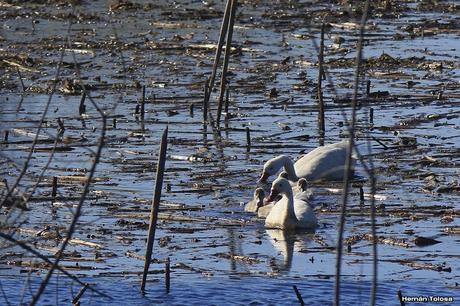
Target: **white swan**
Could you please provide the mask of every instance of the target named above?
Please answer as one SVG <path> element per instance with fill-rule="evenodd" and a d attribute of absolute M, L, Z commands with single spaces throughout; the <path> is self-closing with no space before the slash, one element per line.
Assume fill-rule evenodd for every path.
<path fill-rule="evenodd" d="M 294 198 L 291 186 L 288 180 L 281 178 L 277 178 L 273 183 L 270 195 L 268 201 L 275 199 L 278 194 L 282 194 L 286 200 L 281 200 L 276 203 L 268 215 L 265 221 L 265 228 L 276 228 L 284 230 L 307 229 L 315 229 L 317 225 L 317 219 L 313 209 L 306 200 Z"/>
<path fill-rule="evenodd" d="M 293 198 L 297 198 L 304 201 L 308 201 L 312 198 L 313 194 L 310 190 L 307 189 L 308 184 L 306 180 L 307 179 L 302 178 L 298 180 L 297 187 L 298 191 Z M 274 206 L 276 203 L 276 205 L 281 201 L 287 201 L 287 197 L 283 197 L 277 202 L 273 202 L 269 204 L 262 206 L 258 207 L 257 214 L 259 218 L 266 218 Z M 287 178 L 280 174 L 279 178 Z"/>
<path fill-rule="evenodd" d="M 247 212 L 254 212 L 254 213 L 258 211 L 259 207 L 263 206 L 264 196 L 265 198 L 265 193 L 263 189 L 261 188 L 257 188 L 254 192 L 254 194 L 253 199 L 248 202 L 245 206 L 244 211 Z"/>
<path fill-rule="evenodd" d="M 326 180 L 343 180 L 348 146 L 348 139 L 340 142 L 319 147 L 311 151 L 298 160 L 294 164 L 290 158 L 284 154 L 267 161 L 264 165 L 263 172 L 258 182 L 265 183 L 270 175 L 275 175 L 283 166 L 286 171 L 289 180 L 294 182 L 301 178 L 305 178 L 309 181 Z M 355 161 L 353 158 L 352 163 L 352 169 L 353 171 Z"/>

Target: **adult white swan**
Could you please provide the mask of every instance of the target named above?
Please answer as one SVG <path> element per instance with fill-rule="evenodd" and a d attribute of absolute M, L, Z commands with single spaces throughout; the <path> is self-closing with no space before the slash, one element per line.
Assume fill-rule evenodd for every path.
<path fill-rule="evenodd" d="M 278 178 L 273 182 L 270 195 L 268 201 L 275 199 L 278 194 L 282 194 L 284 198 L 276 203 L 268 215 L 265 221 L 265 228 L 275 228 L 285 230 L 308 229 L 315 229 L 317 225 L 317 220 L 312 206 L 307 201 L 298 198 L 294 198 L 291 185 L 290 185 L 289 181 L 283 178 Z"/>
<path fill-rule="evenodd" d="M 284 154 L 267 161 L 264 165 L 263 172 L 259 180 L 260 183 L 265 183 L 270 176 L 276 174 L 283 166 L 288 175 L 288 179 L 293 182 L 298 181 L 299 178 L 304 178 L 309 181 L 328 180 L 343 180 L 348 146 L 348 139 L 340 142 L 319 147 L 311 151 L 298 160 L 294 164 L 290 158 Z M 354 167 L 355 160 L 353 158 L 352 163 L 352 167 Z"/>
<path fill-rule="evenodd" d="M 308 185 L 307 181 L 304 178 L 300 178 L 297 184 L 298 192 L 294 194 L 294 199 L 297 198 L 304 201 L 308 201 L 312 198 L 313 194 L 310 190 L 307 189 Z M 261 218 L 266 218 L 272 209 L 275 205 L 278 205 L 278 202 L 282 201 L 287 201 L 287 197 L 283 197 L 277 202 L 273 202 L 269 204 L 267 204 L 263 206 L 258 207 L 257 212 L 258 217 Z M 286 177 L 280 175 L 279 177 L 281 177 L 286 178 Z"/>

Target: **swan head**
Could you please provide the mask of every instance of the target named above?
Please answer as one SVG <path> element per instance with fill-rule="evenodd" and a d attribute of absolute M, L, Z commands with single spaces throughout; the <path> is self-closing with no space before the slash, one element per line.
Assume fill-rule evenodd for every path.
<path fill-rule="evenodd" d="M 286 156 L 282 155 L 279 156 L 272 159 L 271 159 L 264 164 L 263 171 L 261 176 L 258 181 L 260 183 L 266 183 L 267 179 L 271 176 L 276 174 L 284 165 Z"/>
<path fill-rule="evenodd" d="M 275 200 L 279 194 L 283 194 L 287 195 L 289 192 L 292 193 L 292 189 L 288 180 L 282 177 L 279 177 L 273 182 L 270 194 L 266 202 L 271 202 Z"/>
<path fill-rule="evenodd" d="M 283 178 L 288 179 L 288 173 L 286 171 L 282 171 L 279 175 L 278 177 L 282 177 Z"/>
<path fill-rule="evenodd" d="M 254 199 L 256 202 L 256 207 L 258 208 L 264 205 L 264 201 L 265 193 L 263 189 L 261 188 L 257 188 L 254 192 Z"/>
<path fill-rule="evenodd" d="M 299 179 L 297 185 L 298 183 L 299 190 L 303 192 L 307 190 L 308 184 L 307 180 L 305 178 L 301 178 Z"/>

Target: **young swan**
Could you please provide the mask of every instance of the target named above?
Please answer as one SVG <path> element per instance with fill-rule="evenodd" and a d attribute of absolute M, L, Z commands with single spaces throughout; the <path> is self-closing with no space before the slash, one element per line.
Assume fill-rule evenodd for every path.
<path fill-rule="evenodd" d="M 257 213 L 258 209 L 262 206 L 263 206 L 264 196 L 265 198 L 265 193 L 263 189 L 261 188 L 257 188 L 254 193 L 253 199 L 248 202 L 245 206 L 244 211 L 249 212 Z"/>
<path fill-rule="evenodd" d="M 302 199 L 300 200 L 308 201 L 313 195 L 311 191 L 307 189 L 307 185 L 308 187 L 307 181 L 303 178 L 299 180 L 297 184 L 297 188 L 296 188 L 298 192 L 294 195 L 294 199 L 297 198 Z M 276 205 L 281 201 L 287 201 L 287 197 L 282 197 L 279 201 L 270 203 L 263 206 L 259 207 L 257 214 L 259 218 L 266 218 L 274 206 L 276 203 Z M 279 178 L 287 178 L 282 174 L 286 172 L 283 171 L 279 176 Z"/>
<path fill-rule="evenodd" d="M 319 147 L 311 151 L 298 160 L 294 164 L 289 157 L 285 155 L 281 155 L 270 160 L 264 164 L 263 172 L 259 180 L 260 183 L 265 183 L 269 177 L 276 174 L 283 166 L 287 174 L 289 180 L 295 182 L 299 180 L 299 178 L 304 178 L 309 181 L 326 180 L 343 180 L 345 164 L 347 155 L 348 141 L 347 140 Z M 352 168 L 354 164 L 354 160 L 353 159 Z"/>
<path fill-rule="evenodd" d="M 310 229 L 315 229 L 317 225 L 317 219 L 313 210 L 313 209 L 305 199 L 294 198 L 291 186 L 288 180 L 282 178 L 278 178 L 273 183 L 270 195 L 268 201 L 274 200 L 278 194 L 282 194 L 283 198 L 275 204 L 273 208 L 268 215 L 265 221 L 265 228 L 275 228 L 283 230 Z"/>

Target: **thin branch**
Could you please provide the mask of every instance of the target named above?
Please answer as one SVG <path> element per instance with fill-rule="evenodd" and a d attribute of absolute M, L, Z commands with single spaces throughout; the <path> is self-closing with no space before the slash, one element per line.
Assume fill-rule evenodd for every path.
<path fill-rule="evenodd" d="M 9 191 L 4 198 L 0 204 L 0 208 L 4 206 L 7 201 L 21 181 L 27 170 L 39 138 L 40 133 L 43 127 L 44 122 L 50 105 L 54 94 L 56 90 L 63 61 L 65 50 L 65 48 L 62 48 L 53 83 L 51 92 L 49 95 L 37 129 L 33 142 L 26 160 L 22 169 L 19 175 Z M 67 38 L 69 36 L 72 24 L 72 19 L 70 19 L 68 28 L 66 34 Z M 72 14 L 76 13 L 75 12 L 75 8 L 73 8 Z"/>
<path fill-rule="evenodd" d="M 89 188 L 95 173 L 96 167 L 99 162 L 102 150 L 104 146 L 106 131 L 107 117 L 102 110 L 88 94 L 87 95 L 89 99 L 101 117 L 102 121 L 101 133 L 94 160 L 91 166 L 81 197 L 77 206 L 66 236 L 57 254 L 57 256 L 53 264 L 41 284 L 37 292 L 33 297 L 30 306 L 35 305 L 38 301 L 43 293 L 53 273 L 62 257 L 64 252 L 75 231 L 79 219 L 81 215 L 83 205 L 89 190 Z M 81 76 L 76 60 L 75 54 L 72 51 L 73 58 L 76 68 L 77 77 L 81 82 Z M 82 89 L 86 92 L 85 85 Z"/>
<path fill-rule="evenodd" d="M 54 271 L 57 267 L 61 259 L 68 244 L 71 239 L 76 228 L 76 225 L 81 215 L 82 209 L 83 204 L 89 191 L 89 187 L 91 183 L 95 173 L 96 167 L 99 161 L 104 144 L 105 137 L 106 131 L 106 117 L 101 111 L 102 123 L 101 134 L 98 147 L 96 153 L 95 157 L 85 183 L 82 195 L 77 206 L 71 223 L 66 236 L 57 254 L 57 256 L 53 264 L 41 284 L 37 292 L 33 297 L 30 306 L 32 306 L 36 304 L 44 291 Z"/>
<path fill-rule="evenodd" d="M 349 139 L 347 155 L 345 167 L 345 172 L 343 186 L 341 212 L 338 231 L 336 263 L 334 297 L 334 306 L 340 306 L 340 291 L 341 269 L 343 246 L 343 238 L 346 215 L 346 209 L 348 198 L 348 194 L 350 186 L 350 179 L 352 164 L 352 153 L 354 145 L 355 128 L 356 118 L 356 110 L 360 73 L 362 61 L 363 38 L 365 25 L 368 17 L 369 4 L 370 0 L 367 0 L 365 5 L 360 27 L 356 58 L 356 67 L 354 79 L 354 86 L 352 102 L 352 109 Z"/>
<path fill-rule="evenodd" d="M 52 265 L 53 263 L 48 258 L 25 243 L 16 239 L 9 235 L 0 232 L 0 237 L 6 240 L 11 242 L 25 250 L 31 253 L 35 256 L 46 262 L 47 264 Z M 75 276 L 71 274 L 61 267 L 57 265 L 57 269 L 65 275 L 81 285 L 85 285 L 85 283 L 81 281 Z M 111 297 L 104 293 L 98 290 L 93 288 L 92 286 L 87 287 L 92 291 L 93 291 L 99 295 L 107 298 L 111 298 Z"/>
<path fill-rule="evenodd" d="M 54 156 L 57 145 L 59 139 L 59 135 L 62 134 L 58 131 L 56 135 L 52 150 L 46 164 L 39 175 L 37 180 L 32 189 L 25 197 L 25 202 L 24 204 L 32 197 L 38 186 L 41 182 L 46 171 L 48 169 L 51 162 Z"/>

